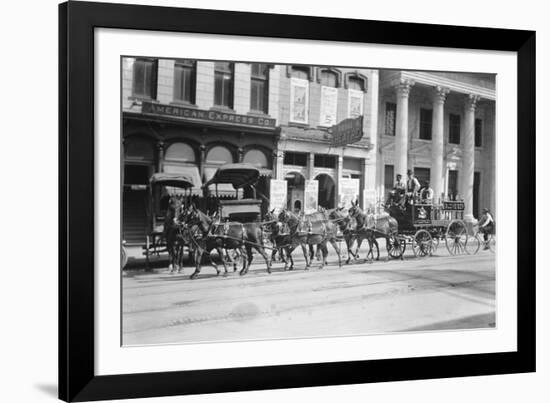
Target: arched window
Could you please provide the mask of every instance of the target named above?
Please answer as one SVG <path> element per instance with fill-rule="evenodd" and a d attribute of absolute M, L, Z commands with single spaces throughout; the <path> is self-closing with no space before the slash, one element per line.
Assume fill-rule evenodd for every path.
<path fill-rule="evenodd" d="M 152 162 L 154 158 L 153 143 L 149 142 L 142 139 L 127 139 L 125 146 L 125 155 L 127 159 L 135 160 L 146 161 Z"/>
<path fill-rule="evenodd" d="M 233 161 L 233 156 L 230 150 L 223 146 L 213 146 L 208 152 L 206 158 L 207 163 L 215 164 L 219 164 L 232 163 Z"/>
<path fill-rule="evenodd" d="M 320 81 L 321 85 L 331 87 L 337 87 L 338 85 L 338 78 L 337 74 L 331 71 L 327 70 L 322 70 L 324 71 L 321 71 Z"/>
<path fill-rule="evenodd" d="M 257 167 L 258 168 L 264 168 L 269 169 L 270 167 L 269 161 L 266 155 L 263 151 L 256 149 L 250 149 L 245 153 L 243 158 L 243 162 L 248 163 Z"/>
<path fill-rule="evenodd" d="M 196 162 L 196 155 L 192 147 L 185 143 L 174 143 L 168 147 L 165 153 L 165 160 L 170 160 L 184 162 L 189 162 L 191 163 Z"/>
<path fill-rule="evenodd" d="M 305 80 L 312 81 L 313 81 L 313 74 L 314 76 L 313 68 L 312 66 L 298 65 L 288 65 L 287 68 L 287 77 L 292 77 Z"/>
<path fill-rule="evenodd" d="M 364 80 L 358 77 L 354 76 L 348 78 L 348 89 L 351 89 L 359 91 L 364 91 Z"/>

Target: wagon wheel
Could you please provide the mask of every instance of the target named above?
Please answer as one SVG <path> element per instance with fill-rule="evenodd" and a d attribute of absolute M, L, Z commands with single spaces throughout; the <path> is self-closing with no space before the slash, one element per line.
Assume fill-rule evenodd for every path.
<path fill-rule="evenodd" d="M 479 237 L 480 236 L 471 236 L 467 238 L 466 247 L 466 253 L 470 255 L 472 255 L 477 254 L 480 249 L 482 242 Z"/>
<path fill-rule="evenodd" d="M 466 253 L 466 246 L 468 239 L 466 227 L 462 220 L 454 220 L 448 225 L 446 233 L 445 241 L 447 249 L 451 255 L 454 255 Z"/>
<path fill-rule="evenodd" d="M 393 259 L 403 258 L 402 257 L 404 253 L 406 245 L 404 240 L 399 239 L 396 235 L 390 235 L 387 241 L 387 251 L 389 256 Z"/>
<path fill-rule="evenodd" d="M 423 257 L 432 255 L 434 249 L 432 236 L 430 234 L 427 230 L 422 229 L 417 231 L 412 241 L 412 248 L 415 256 L 419 257 Z"/>
<path fill-rule="evenodd" d="M 366 256 L 366 259 L 369 260 L 379 260 L 379 248 L 378 243 L 375 238 L 372 243 L 372 248 L 369 248 L 369 250 Z"/>

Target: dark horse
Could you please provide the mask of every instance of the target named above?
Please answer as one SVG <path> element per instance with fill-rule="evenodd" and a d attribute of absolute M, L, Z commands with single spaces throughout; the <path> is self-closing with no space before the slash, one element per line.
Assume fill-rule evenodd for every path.
<path fill-rule="evenodd" d="M 168 267 L 171 273 L 175 271 L 180 272 L 182 265 L 184 240 L 181 236 L 180 228 L 176 218 L 181 215 L 183 210 L 184 204 L 181 198 L 175 195 L 170 197 L 167 210 L 165 216 L 163 230 L 163 237 L 166 242 L 166 248 L 169 255 L 169 265 Z"/>
<path fill-rule="evenodd" d="M 327 243 L 330 243 L 336 252 L 338 257 L 338 262 L 340 269 L 342 266 L 340 252 L 337 240 L 337 236 L 338 228 L 333 222 L 329 220 L 327 214 L 323 212 L 314 215 L 303 217 L 299 217 L 295 214 L 283 209 L 279 215 L 279 221 L 288 226 L 289 236 L 293 243 L 304 245 L 316 245 L 322 251 L 321 270 L 325 266 L 328 253 Z M 311 259 L 308 260 L 307 254 L 304 254 L 306 261 L 306 270 L 311 264 Z"/>
<path fill-rule="evenodd" d="M 350 263 L 352 256 L 356 261 L 358 258 L 358 252 L 363 240 L 367 239 L 367 232 L 365 231 L 357 230 L 356 221 L 348 213 L 343 211 L 343 208 L 337 208 L 329 212 L 329 219 L 335 223 L 338 227 L 343 236 L 347 248 L 348 256 L 346 264 Z M 355 253 L 351 250 L 354 242 L 358 242 Z"/>
<path fill-rule="evenodd" d="M 402 260 L 402 241 L 397 237 L 398 231 L 398 221 L 388 213 L 376 214 L 367 214 L 363 212 L 356 201 L 349 210 L 350 216 L 356 219 L 357 225 L 357 230 L 364 231 L 367 240 L 369 244 L 369 252 L 367 258 L 372 252 L 373 244 L 378 247 L 377 238 L 385 238 L 388 255 L 393 258 L 400 257 Z"/>
<path fill-rule="evenodd" d="M 185 224 L 190 227 L 196 226 L 198 237 L 193 237 L 196 267 L 194 272 L 191 276 L 192 280 L 200 273 L 202 257 L 204 253 L 208 253 L 216 248 L 223 261 L 222 249 L 231 250 L 245 250 L 246 254 L 243 254 L 243 267 L 240 272 L 241 276 L 248 272 L 253 257 L 252 252 L 252 248 L 258 251 L 265 259 L 267 266 L 267 272 L 271 274 L 271 266 L 268 256 L 263 247 L 261 223 L 253 222 L 248 223 L 232 222 L 222 222 L 216 221 L 198 209 L 192 204 L 185 216 Z"/>
<path fill-rule="evenodd" d="M 282 261 L 285 263 L 284 270 L 293 270 L 294 266 L 294 261 L 292 257 L 292 254 L 296 247 L 300 245 L 307 262 L 307 253 L 305 244 L 301 243 L 298 238 L 292 237 L 287 225 L 277 220 L 273 210 L 265 215 L 265 224 L 270 233 L 269 237 L 273 245 L 272 260 L 276 252 L 279 252 Z"/>

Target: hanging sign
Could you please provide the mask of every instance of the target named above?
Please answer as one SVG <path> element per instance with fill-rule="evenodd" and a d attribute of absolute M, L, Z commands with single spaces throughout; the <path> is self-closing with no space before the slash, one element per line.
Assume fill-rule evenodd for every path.
<path fill-rule="evenodd" d="M 350 208 L 352 204 L 359 198 L 359 179 L 353 178 L 341 178 L 340 183 L 339 196 L 340 194 L 340 207 Z"/>

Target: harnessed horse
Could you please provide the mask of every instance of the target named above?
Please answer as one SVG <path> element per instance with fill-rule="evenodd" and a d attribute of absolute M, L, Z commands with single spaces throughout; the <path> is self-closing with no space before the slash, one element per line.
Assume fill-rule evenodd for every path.
<path fill-rule="evenodd" d="M 196 226 L 200 238 L 193 237 L 195 245 L 195 259 L 196 267 L 194 272 L 191 276 L 192 280 L 200 273 L 202 256 L 205 252 L 209 253 L 212 249 L 216 249 L 221 257 L 223 257 L 223 253 L 222 249 L 246 251 L 246 256 L 243 252 L 243 267 L 240 272 L 241 276 L 248 272 L 253 257 L 252 252 L 252 248 L 258 251 L 265 259 L 267 266 L 267 272 L 271 273 L 271 264 L 265 251 L 262 242 L 262 229 L 260 223 L 253 222 L 249 223 L 231 222 L 217 222 L 213 219 L 192 205 L 186 215 L 185 223 L 190 226 Z M 226 265 L 224 261 L 224 267 L 227 273 Z M 219 275 L 219 270 L 216 269 Z"/>
<path fill-rule="evenodd" d="M 320 213 L 322 216 L 313 216 L 300 218 L 295 214 L 286 210 L 282 210 L 279 215 L 279 221 L 288 226 L 290 238 L 294 243 L 305 245 L 316 245 L 322 251 L 321 270 L 325 266 L 328 253 L 327 242 L 331 244 L 337 254 L 339 267 L 342 267 L 340 251 L 337 241 L 337 228 L 335 224 L 329 220 L 325 212 Z M 312 264 L 305 253 L 304 254 L 306 261 L 306 270 Z"/>
<path fill-rule="evenodd" d="M 373 246 L 375 243 L 378 247 L 377 238 L 385 238 L 386 242 L 386 247 L 389 255 L 391 248 L 396 247 L 395 242 L 399 242 L 396 237 L 398 230 L 398 225 L 397 220 L 387 213 L 381 215 L 369 214 L 364 213 L 358 205 L 357 201 L 349 210 L 349 215 L 357 220 L 357 229 L 365 232 L 365 237 L 369 244 L 369 252 L 367 255 L 367 260 L 372 251 Z"/>

